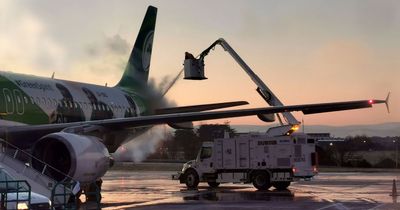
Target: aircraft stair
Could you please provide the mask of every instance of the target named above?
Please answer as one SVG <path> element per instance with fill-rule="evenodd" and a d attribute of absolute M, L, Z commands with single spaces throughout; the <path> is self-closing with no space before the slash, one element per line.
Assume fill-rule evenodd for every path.
<path fill-rule="evenodd" d="M 68 201 L 70 195 L 72 191 L 70 186 L 74 186 L 69 184 L 69 186 L 60 183 L 46 175 L 47 170 L 54 170 L 62 174 L 69 180 L 68 183 L 74 183 L 71 178 L 52 167 L 44 162 L 37 159 L 27 152 L 19 149 L 13 145 L 2 139 L 0 139 L 1 150 L 0 151 L 0 165 L 11 175 L 17 179 L 22 180 L 26 180 L 31 186 L 32 191 L 43 195 L 47 197 L 53 201 L 52 205 L 54 206 L 65 205 L 65 201 Z M 43 169 L 39 171 L 35 169 L 26 161 L 20 161 L 21 157 L 24 157 L 24 159 L 35 159 L 35 161 L 38 161 L 43 164 Z"/>

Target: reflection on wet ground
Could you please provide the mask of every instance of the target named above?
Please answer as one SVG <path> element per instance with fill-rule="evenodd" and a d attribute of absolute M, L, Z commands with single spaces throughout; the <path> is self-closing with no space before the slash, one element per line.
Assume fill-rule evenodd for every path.
<path fill-rule="evenodd" d="M 292 201 L 294 198 L 294 193 L 288 190 L 284 191 L 253 191 L 243 192 L 231 190 L 234 188 L 227 189 L 221 188 L 223 189 L 212 189 L 210 188 L 203 191 L 198 191 L 193 195 L 183 196 L 183 200 L 186 201 L 194 200 L 197 201 L 238 201 L 242 200 L 255 201 L 266 201 L 277 200 Z"/>
<path fill-rule="evenodd" d="M 258 191 L 249 184 L 223 184 L 216 188 L 210 188 L 205 184 L 201 184 L 197 190 L 187 190 L 185 186 L 169 179 L 173 172 L 139 171 L 109 171 L 104 178 L 102 193 L 102 209 L 313 209 L 317 210 L 344 209 L 400 209 L 400 204 L 397 204 L 397 200 L 390 196 L 393 180 L 397 174 L 391 173 L 322 173 L 311 181 L 301 181 L 293 183 L 287 191 L 277 191 L 272 188 L 267 191 Z"/>

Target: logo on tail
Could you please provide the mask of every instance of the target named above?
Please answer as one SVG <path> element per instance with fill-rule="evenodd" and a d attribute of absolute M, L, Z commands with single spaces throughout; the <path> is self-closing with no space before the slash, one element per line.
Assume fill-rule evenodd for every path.
<path fill-rule="evenodd" d="M 142 54 L 142 66 L 144 71 L 147 72 L 149 71 L 150 64 L 151 58 L 152 47 L 153 43 L 153 39 L 154 31 L 150 31 L 147 35 L 144 42 Z"/>

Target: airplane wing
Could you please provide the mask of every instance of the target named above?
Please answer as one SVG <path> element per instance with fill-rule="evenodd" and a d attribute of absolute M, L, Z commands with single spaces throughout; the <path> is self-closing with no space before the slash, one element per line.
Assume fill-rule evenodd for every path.
<path fill-rule="evenodd" d="M 86 126 L 99 126 L 108 129 L 119 129 L 154 125 L 161 124 L 177 123 L 215 119 L 249 116 L 253 115 L 278 113 L 296 111 L 301 111 L 305 114 L 310 114 L 346 110 L 372 107 L 373 104 L 387 103 L 388 100 L 361 100 L 359 101 L 338 102 L 330 103 L 307 104 L 297 105 L 281 106 L 261 108 L 256 108 L 232 110 L 201 112 L 195 112 L 179 113 L 156 115 L 122 118 L 111 119 L 91 121 L 55 124 L 33 125 L 27 125 L 3 128 L 0 129 L 0 138 L 6 139 L 7 138 L 16 139 L 34 135 L 39 138 L 50 133 L 57 132 L 69 128 L 82 128 Z"/>
<path fill-rule="evenodd" d="M 249 104 L 247 101 L 236 101 L 232 102 L 226 102 L 220 103 L 206 104 L 189 106 L 175 107 L 169 108 L 157 109 L 154 113 L 158 115 L 165 114 L 179 113 L 192 112 L 206 111 L 210 110 L 226 108 L 236 106 L 246 105 Z"/>

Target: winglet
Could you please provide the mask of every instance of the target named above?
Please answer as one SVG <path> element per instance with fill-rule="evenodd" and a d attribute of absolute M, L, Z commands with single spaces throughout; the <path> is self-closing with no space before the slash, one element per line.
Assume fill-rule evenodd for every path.
<path fill-rule="evenodd" d="M 389 91 L 388 94 L 385 100 L 385 103 L 388 113 L 390 113 L 389 105 L 390 93 Z"/>

